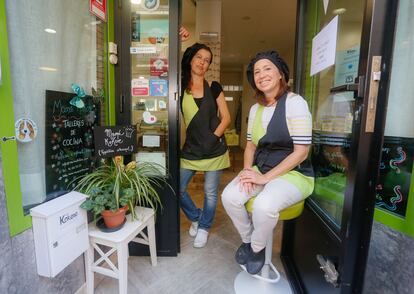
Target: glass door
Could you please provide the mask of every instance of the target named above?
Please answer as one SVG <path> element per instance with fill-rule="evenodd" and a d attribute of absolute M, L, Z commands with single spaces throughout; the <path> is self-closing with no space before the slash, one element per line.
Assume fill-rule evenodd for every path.
<path fill-rule="evenodd" d="M 178 90 L 178 1 L 170 0 L 159 0 L 123 1 L 119 0 L 116 21 L 116 37 L 119 48 L 120 62 L 116 74 L 118 98 L 117 107 L 117 125 L 133 125 L 137 130 L 137 152 L 133 154 L 131 160 L 156 163 L 169 179 L 173 192 L 169 187 L 165 187 L 159 191 L 163 198 L 163 209 L 159 212 L 157 224 L 157 250 L 159 254 L 168 255 L 175 255 L 178 250 L 178 212 L 177 199 L 174 194 L 178 186 L 178 147 L 177 143 L 178 133 L 178 101 L 177 96 Z M 130 254 L 141 254 L 141 249 L 133 247 Z"/>
<path fill-rule="evenodd" d="M 357 77 L 360 57 L 361 37 L 365 2 L 361 1 L 330 1 L 325 14 L 323 5 L 319 5 L 317 26 L 321 29 L 337 17 L 338 21 L 338 26 L 335 59 L 335 64 L 311 77 L 309 75 L 304 77 L 313 81 L 311 97 L 306 97 L 312 99 L 313 127 L 313 137 L 312 160 L 315 172 L 315 190 L 309 200 L 336 233 L 340 231 L 342 221 L 345 191 L 348 176 L 352 133 L 356 104 L 353 91 L 347 91 L 350 85 L 354 84 Z M 302 83 L 301 92 L 309 92 L 306 83 Z"/>
<path fill-rule="evenodd" d="M 131 123 L 137 127 L 138 131 L 138 138 L 137 139 L 139 148 L 135 156 L 137 162 L 146 161 L 154 162 L 161 165 L 166 171 L 167 166 L 168 152 L 168 102 L 169 93 L 168 89 L 169 77 L 168 73 L 169 59 L 169 10 L 168 1 L 159 1 L 158 7 L 144 4 L 157 1 L 145 1 L 140 4 L 131 4 L 131 43 L 130 47 L 131 65 L 131 103 L 130 107 L 131 115 Z"/>
<path fill-rule="evenodd" d="M 320 1 L 299 1 L 299 34 L 297 56 L 297 91 L 309 101 L 313 118 L 313 143 L 311 157 L 315 172 L 315 188 L 313 194 L 307 199 L 304 213 L 293 222 L 284 226 L 284 235 L 282 249 L 282 257 L 295 290 L 299 293 L 361 293 L 375 202 L 375 184 L 381 149 L 381 132 L 378 126 L 377 105 L 379 86 L 384 69 L 382 57 L 383 39 L 386 30 L 385 20 L 392 20 L 393 5 L 386 1 L 346 1 L 342 0 Z M 318 65 L 318 59 L 313 56 L 312 47 L 321 36 L 333 44 L 335 49 L 333 55 L 319 54 L 328 59 L 332 56 L 334 61 L 316 72 L 311 69 Z M 325 34 L 325 28 L 333 28 L 330 34 Z"/>

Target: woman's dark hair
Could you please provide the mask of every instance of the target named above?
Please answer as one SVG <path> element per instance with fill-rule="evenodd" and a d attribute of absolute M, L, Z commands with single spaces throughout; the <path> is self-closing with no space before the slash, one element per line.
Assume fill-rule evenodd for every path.
<path fill-rule="evenodd" d="M 191 85 L 190 86 L 191 78 L 191 62 L 193 58 L 199 50 L 203 49 L 209 52 L 211 56 L 210 63 L 211 65 L 212 61 L 213 55 L 211 50 L 207 45 L 199 43 L 196 43 L 186 49 L 183 55 L 183 57 L 181 63 L 181 81 L 182 95 L 184 92 L 184 90 L 189 90 Z"/>

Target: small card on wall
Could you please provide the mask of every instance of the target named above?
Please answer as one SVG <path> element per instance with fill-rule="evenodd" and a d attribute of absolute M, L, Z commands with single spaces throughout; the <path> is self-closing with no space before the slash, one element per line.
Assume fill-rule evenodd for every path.
<path fill-rule="evenodd" d="M 168 94 L 168 82 L 167 80 L 159 79 L 151 79 L 150 82 L 150 94 L 151 96 L 155 96 L 166 97 Z"/>
<path fill-rule="evenodd" d="M 132 79 L 131 82 L 131 95 L 134 96 L 148 96 L 149 94 L 149 80 L 144 78 L 139 78 L 137 79 Z"/>

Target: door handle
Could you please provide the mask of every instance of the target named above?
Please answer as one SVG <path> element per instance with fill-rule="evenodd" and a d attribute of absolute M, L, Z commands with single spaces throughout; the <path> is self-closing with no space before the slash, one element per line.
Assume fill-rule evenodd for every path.
<path fill-rule="evenodd" d="M 339 274 L 335 267 L 334 263 L 330 260 L 319 254 L 317 254 L 316 257 L 317 260 L 320 265 L 320 268 L 324 273 L 325 280 L 329 283 L 330 283 L 335 287 L 337 288 L 339 286 L 338 282 Z"/>
<path fill-rule="evenodd" d="M 120 98 L 120 113 L 123 113 L 124 112 L 125 96 L 123 93 L 121 93 Z"/>
<path fill-rule="evenodd" d="M 5 136 L 3 138 L 2 136 L 2 141 L 5 142 L 11 140 L 16 140 L 16 137 L 14 136 L 8 136 L 10 137 Z"/>
<path fill-rule="evenodd" d="M 371 78 L 369 86 L 368 103 L 367 111 L 366 122 L 365 132 L 370 133 L 374 132 L 375 126 L 375 121 L 378 96 L 379 85 L 381 76 L 381 62 L 382 56 L 372 56 L 371 74 Z"/>
<path fill-rule="evenodd" d="M 356 97 L 361 98 L 363 97 L 364 88 L 365 84 L 364 83 L 365 77 L 363 76 L 358 76 L 356 79 L 355 83 L 351 84 L 346 84 L 331 88 L 330 91 L 332 93 L 336 93 L 340 92 L 351 91 L 356 92 Z"/>

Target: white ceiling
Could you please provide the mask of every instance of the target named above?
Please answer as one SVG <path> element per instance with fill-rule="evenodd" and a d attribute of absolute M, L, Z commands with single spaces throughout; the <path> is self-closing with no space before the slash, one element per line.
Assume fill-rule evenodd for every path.
<path fill-rule="evenodd" d="M 295 38 L 296 22 L 296 0 L 262 0 L 258 1 L 248 0 L 222 0 L 222 38 L 221 67 L 231 69 L 242 69 L 242 65 L 247 63 L 257 52 L 270 49 L 277 50 L 291 65 L 293 62 L 293 55 Z M 192 0 L 183 0 L 182 22 L 184 26 L 195 26 L 196 11 L 194 1 Z"/>

